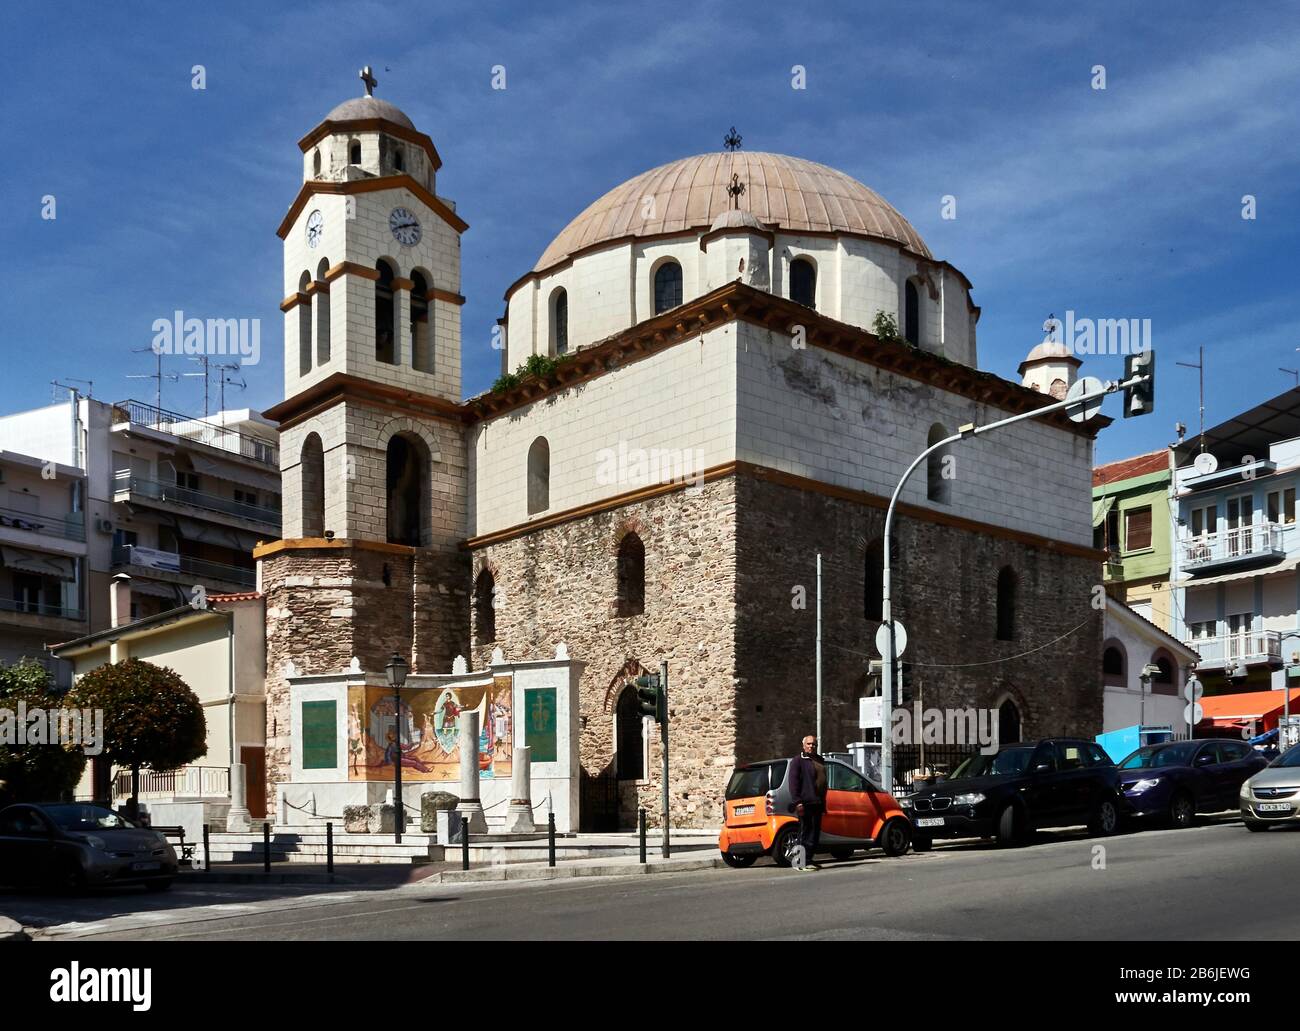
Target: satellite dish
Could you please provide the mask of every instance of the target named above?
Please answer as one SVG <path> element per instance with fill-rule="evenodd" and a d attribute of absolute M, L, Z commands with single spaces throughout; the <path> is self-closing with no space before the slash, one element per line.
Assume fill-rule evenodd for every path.
<path fill-rule="evenodd" d="M 1213 455 L 1207 452 L 1203 452 L 1197 456 L 1194 462 L 1194 468 L 1199 475 L 1208 475 L 1216 471 L 1218 467 L 1218 461 Z"/>
<path fill-rule="evenodd" d="M 1095 377 L 1085 377 L 1076 381 L 1069 389 L 1066 395 L 1066 401 L 1088 394 L 1099 394 L 1076 406 L 1071 406 L 1066 408 L 1069 418 L 1078 423 L 1086 422 L 1098 414 L 1102 406 L 1103 396 L 1099 393 L 1104 387 L 1102 381 Z"/>

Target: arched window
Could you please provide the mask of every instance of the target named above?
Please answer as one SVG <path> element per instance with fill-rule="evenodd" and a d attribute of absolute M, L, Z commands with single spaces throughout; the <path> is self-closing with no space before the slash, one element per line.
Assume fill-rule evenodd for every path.
<path fill-rule="evenodd" d="M 915 347 L 920 345 L 920 318 L 919 295 L 915 282 L 908 280 L 905 284 L 904 313 L 904 338 Z"/>
<path fill-rule="evenodd" d="M 1021 738 L 1021 716 L 1018 708 L 1014 701 L 1009 698 L 1002 702 L 999 708 L 999 744 L 1020 742 Z"/>
<path fill-rule="evenodd" d="M 316 148 L 313 152 L 313 176 L 319 178 L 321 172 L 322 162 L 321 156 L 319 148 Z"/>
<path fill-rule="evenodd" d="M 815 267 L 811 261 L 805 258 L 797 258 L 790 264 L 790 298 L 797 303 L 815 309 L 816 305 L 816 272 Z"/>
<path fill-rule="evenodd" d="M 645 775 L 645 761 L 643 728 L 643 720 L 636 691 L 629 686 L 619 696 L 615 712 L 616 722 L 616 778 L 622 780 L 632 780 L 643 779 Z"/>
<path fill-rule="evenodd" d="M 387 542 L 412 546 L 427 546 L 429 518 L 429 453 L 423 441 L 412 435 L 396 434 L 388 442 L 386 467 L 387 509 Z"/>
<path fill-rule="evenodd" d="M 997 579 L 996 620 L 996 636 L 998 640 L 1010 641 L 1014 639 L 1016 627 L 1016 574 L 1009 565 L 1000 569 Z"/>
<path fill-rule="evenodd" d="M 645 609 L 645 548 L 641 539 L 636 533 L 628 532 L 620 542 L 617 555 L 617 613 L 621 618 L 643 614 Z"/>
<path fill-rule="evenodd" d="M 379 276 L 375 283 L 374 293 L 375 309 L 375 356 L 377 361 L 389 364 L 397 364 L 395 333 L 395 318 L 393 282 L 395 274 L 388 262 L 379 259 L 376 266 Z"/>
<path fill-rule="evenodd" d="M 1112 640 L 1105 643 L 1103 654 L 1103 681 L 1106 686 L 1126 686 L 1126 651 L 1120 642 Z"/>
<path fill-rule="evenodd" d="M 318 434 L 312 433 L 305 438 L 300 455 L 301 499 L 301 537 L 306 538 L 321 538 L 324 534 L 324 466 L 322 441 Z"/>
<path fill-rule="evenodd" d="M 884 568 L 883 538 L 878 538 L 868 544 L 865 551 L 864 570 L 864 619 L 879 622 L 882 618 L 882 603 Z"/>
<path fill-rule="evenodd" d="M 1152 655 L 1151 662 L 1158 667 L 1160 672 L 1152 677 L 1150 691 L 1154 694 L 1177 695 L 1177 686 L 1175 680 L 1176 665 L 1167 651 L 1160 649 Z"/>
<path fill-rule="evenodd" d="M 477 643 L 481 645 L 496 642 L 495 605 L 495 584 L 493 574 L 485 568 L 479 575 L 474 585 L 474 600 L 476 635 Z"/>
<path fill-rule="evenodd" d="M 331 356 L 330 325 L 330 298 L 326 277 L 329 267 L 328 259 L 324 258 L 319 263 L 316 275 L 316 291 L 313 297 L 313 308 L 316 324 L 316 342 L 317 364 L 322 365 L 328 362 Z"/>
<path fill-rule="evenodd" d="M 359 141 L 353 139 L 349 146 L 349 163 L 353 165 L 360 165 L 362 160 L 361 155 L 361 145 Z"/>
<path fill-rule="evenodd" d="M 430 286 L 422 273 L 416 271 L 411 273 L 412 287 L 410 293 L 410 347 L 412 358 L 412 366 L 415 370 L 428 373 L 434 372 L 433 342 L 433 325 L 430 316 L 428 296 Z"/>
<path fill-rule="evenodd" d="M 944 475 L 948 449 L 942 448 L 927 456 L 927 500 L 943 504 L 950 504 L 950 495 L 951 481 Z M 942 424 L 935 423 L 930 429 L 927 439 L 927 446 L 933 446 L 950 435 Z"/>
<path fill-rule="evenodd" d="M 561 287 L 553 293 L 551 301 L 551 341 L 553 353 L 558 355 L 568 353 L 568 315 L 567 292 Z"/>
<path fill-rule="evenodd" d="M 527 511 L 529 515 L 544 511 L 549 507 L 549 474 L 550 470 L 549 447 L 546 437 L 537 437 L 529 448 L 527 463 Z"/>
<path fill-rule="evenodd" d="M 654 314 L 657 315 L 681 305 L 683 297 L 683 276 L 681 266 L 675 261 L 666 261 L 657 268 L 654 277 Z"/>
<path fill-rule="evenodd" d="M 300 296 L 298 305 L 299 357 L 299 375 L 306 375 L 312 368 L 312 303 L 307 294 L 308 287 L 311 282 L 311 274 L 305 270 L 300 277 L 298 292 Z"/>

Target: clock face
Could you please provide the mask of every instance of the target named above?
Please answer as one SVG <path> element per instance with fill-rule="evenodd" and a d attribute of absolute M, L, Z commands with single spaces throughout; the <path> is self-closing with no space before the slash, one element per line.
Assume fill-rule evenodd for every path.
<path fill-rule="evenodd" d="M 404 207 L 397 207 L 390 213 L 389 224 L 394 238 L 400 243 L 406 246 L 413 246 L 421 240 L 421 226 L 416 216 Z"/>
<path fill-rule="evenodd" d="M 318 208 L 310 214 L 306 223 L 306 238 L 309 247 L 315 249 L 320 242 L 323 232 L 323 214 Z"/>

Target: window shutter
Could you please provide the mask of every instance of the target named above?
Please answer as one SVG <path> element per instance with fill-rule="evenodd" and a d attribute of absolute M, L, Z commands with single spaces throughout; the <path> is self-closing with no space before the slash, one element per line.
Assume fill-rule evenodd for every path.
<path fill-rule="evenodd" d="M 1126 550 L 1133 551 L 1151 547 L 1152 531 L 1152 515 L 1150 507 L 1136 509 L 1126 513 Z"/>

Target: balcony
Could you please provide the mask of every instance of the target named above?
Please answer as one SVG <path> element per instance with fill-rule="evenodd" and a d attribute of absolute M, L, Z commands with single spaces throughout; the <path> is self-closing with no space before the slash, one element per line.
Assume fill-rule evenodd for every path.
<path fill-rule="evenodd" d="M 279 466 L 278 446 L 274 443 L 218 424 L 168 411 L 134 400 L 126 400 L 115 404 L 114 423 L 134 425 L 220 450 L 277 470 Z"/>
<path fill-rule="evenodd" d="M 1281 528 L 1277 523 L 1251 525 L 1180 540 L 1179 545 L 1182 569 L 1190 574 L 1230 568 L 1269 564 L 1285 557 Z"/>
<path fill-rule="evenodd" d="M 279 535 L 281 524 L 280 510 L 251 505 L 205 492 L 188 489 L 176 485 L 134 476 L 127 471 L 120 471 L 114 474 L 114 496 L 117 501 L 143 500 L 196 509 L 211 513 L 234 517 L 272 529 Z"/>
<path fill-rule="evenodd" d="M 76 542 L 86 542 L 84 523 L 81 519 L 57 517 L 32 514 L 0 506 L 0 528 L 53 537 Z"/>
<path fill-rule="evenodd" d="M 87 619 L 83 610 L 59 604 L 0 598 L 0 624 L 11 626 L 20 626 L 33 630 L 46 630 L 59 633 L 68 632 L 79 633 L 85 629 L 83 625 L 73 626 L 69 624 L 84 624 Z"/>
<path fill-rule="evenodd" d="M 1183 641 L 1187 646 L 1197 651 L 1201 657 L 1198 665 L 1201 670 L 1223 670 L 1230 666 L 1244 667 L 1266 665 L 1278 669 L 1282 666 L 1281 645 L 1281 634 L 1277 631 L 1251 631 L 1242 633 Z"/>
<path fill-rule="evenodd" d="M 256 570 L 249 568 L 239 567 L 193 558 L 189 556 L 131 545 L 113 547 L 112 564 L 114 571 L 133 572 L 144 577 L 187 586 L 200 582 L 206 587 L 233 587 L 244 590 L 252 589 L 256 583 Z"/>

